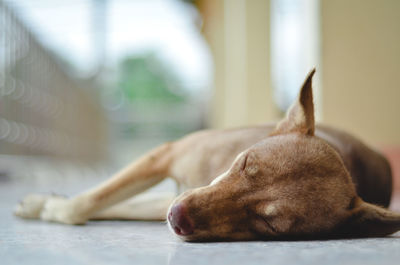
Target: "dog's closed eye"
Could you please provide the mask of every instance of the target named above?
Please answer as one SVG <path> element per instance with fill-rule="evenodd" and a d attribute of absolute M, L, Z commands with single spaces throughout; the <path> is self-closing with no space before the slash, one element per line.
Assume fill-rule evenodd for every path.
<path fill-rule="evenodd" d="M 265 234 L 273 236 L 278 234 L 278 233 L 275 228 L 271 225 L 267 218 L 262 217 L 264 216 L 257 215 L 254 217 L 253 224 L 253 229 L 259 233 Z"/>
<path fill-rule="evenodd" d="M 259 170 L 258 166 L 254 163 L 254 159 L 252 154 L 250 153 L 251 154 L 246 154 L 241 163 L 241 172 L 248 176 L 253 176 L 257 174 Z"/>
<path fill-rule="evenodd" d="M 267 202 L 262 202 L 258 204 L 252 213 L 252 217 L 253 229 L 258 232 L 267 236 L 276 236 L 285 233 L 289 230 L 293 223 L 289 218 L 282 218 L 282 215 L 280 214 L 279 203 L 271 201 Z"/>
<path fill-rule="evenodd" d="M 240 169 L 243 173 L 245 170 L 247 165 L 248 155 L 247 153 L 243 158 L 241 162 L 241 166 L 240 168 L 242 169 Z"/>
<path fill-rule="evenodd" d="M 274 222 L 275 217 L 276 219 L 277 210 L 274 204 L 272 204 L 268 203 L 267 205 L 263 203 L 260 203 L 256 208 L 254 212 L 252 212 L 252 217 L 253 229 L 259 233 L 272 236 L 278 235 L 278 231 L 273 224 Z"/>

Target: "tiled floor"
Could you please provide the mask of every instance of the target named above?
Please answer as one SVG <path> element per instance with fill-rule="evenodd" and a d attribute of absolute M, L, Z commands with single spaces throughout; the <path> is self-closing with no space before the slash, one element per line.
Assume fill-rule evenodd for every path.
<path fill-rule="evenodd" d="M 156 264 L 182 264 L 186 265 L 205 264 L 209 265 L 216 264 L 305 264 L 309 265 L 316 264 L 400 264 L 400 232 L 391 237 L 372 239 L 284 242 L 197 243 L 185 243 L 174 237 L 163 223 L 141 222 L 92 222 L 84 226 L 68 226 L 44 223 L 36 221 L 26 221 L 15 218 L 11 213 L 15 202 L 25 194 L 32 191 L 61 191 L 68 194 L 90 185 L 90 181 L 82 185 L 67 184 L 60 182 L 50 185 L 35 183 L 14 184 L 9 182 L 0 182 L 0 264 L 10 265 L 15 264 L 97 264 L 143 264 L 147 265 Z"/>

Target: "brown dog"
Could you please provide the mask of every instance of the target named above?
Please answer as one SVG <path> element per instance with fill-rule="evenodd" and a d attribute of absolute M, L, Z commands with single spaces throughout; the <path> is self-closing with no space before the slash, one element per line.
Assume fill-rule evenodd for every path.
<path fill-rule="evenodd" d="M 270 125 L 229 130 L 210 130 L 198 132 L 172 143 L 167 143 L 153 150 L 101 185 L 70 199 L 55 196 L 29 195 L 16 207 L 15 215 L 25 218 L 34 218 L 68 224 L 82 224 L 91 219 L 142 219 L 155 220 L 164 219 L 168 211 L 168 224 L 176 234 L 186 241 L 211 240 L 241 240 L 291 238 L 319 238 L 384 236 L 400 230 L 400 215 L 375 205 L 388 206 L 391 198 L 392 182 L 390 166 L 385 158 L 348 134 L 328 127 L 314 125 L 312 82 L 313 70 L 304 82 L 298 99 L 287 113 L 287 117 L 276 126 Z M 171 177 L 185 190 L 190 189 L 176 198 L 162 195 L 125 201 L 129 198 L 144 191 L 167 177 Z"/>

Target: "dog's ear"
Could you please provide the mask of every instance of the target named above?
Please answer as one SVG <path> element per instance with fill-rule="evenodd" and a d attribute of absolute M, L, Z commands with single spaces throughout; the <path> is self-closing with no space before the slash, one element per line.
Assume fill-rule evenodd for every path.
<path fill-rule="evenodd" d="M 285 118 L 279 123 L 275 129 L 271 134 L 272 135 L 287 134 L 285 133 L 297 132 L 308 135 L 314 135 L 314 129 L 315 125 L 314 116 L 314 109 L 312 89 L 312 78 L 316 70 L 314 67 L 308 75 L 304 82 L 302 86 L 298 97 L 296 101 L 292 105 L 287 112 Z"/>
<path fill-rule="evenodd" d="M 380 237 L 392 234 L 400 230 L 400 214 L 391 211 L 386 209 L 363 201 L 359 198 L 357 198 L 354 209 L 351 210 L 350 216 L 346 219 L 344 223 L 340 225 L 337 231 L 338 235 L 342 235 L 348 237 Z"/>

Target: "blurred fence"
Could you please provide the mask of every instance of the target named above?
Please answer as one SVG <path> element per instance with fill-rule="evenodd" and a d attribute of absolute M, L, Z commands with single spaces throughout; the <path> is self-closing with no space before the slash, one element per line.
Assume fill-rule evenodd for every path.
<path fill-rule="evenodd" d="M 104 116 L 91 88 L 86 83 L 82 84 L 70 77 L 60 66 L 54 56 L 45 49 L 35 38 L 28 28 L 24 26 L 15 14 L 0 0 L 0 154 L 14 155 L 45 156 L 83 160 L 96 160 L 104 155 L 105 139 L 105 129 Z"/>

